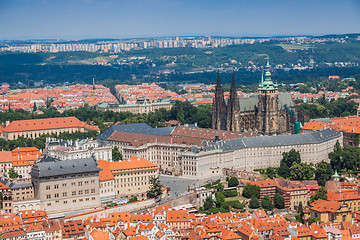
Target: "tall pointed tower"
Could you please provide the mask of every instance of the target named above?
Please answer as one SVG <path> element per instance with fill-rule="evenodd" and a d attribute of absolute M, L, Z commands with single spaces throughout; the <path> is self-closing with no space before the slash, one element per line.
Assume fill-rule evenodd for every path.
<path fill-rule="evenodd" d="M 215 89 L 215 95 L 213 103 L 212 112 L 212 127 L 213 129 L 224 130 L 226 126 L 226 106 L 224 98 L 224 94 L 220 80 L 219 72 L 218 71 L 217 82 Z"/>
<path fill-rule="evenodd" d="M 227 106 L 226 128 L 226 130 L 231 131 L 239 131 L 238 120 L 240 112 L 240 108 L 239 101 L 237 94 L 237 90 L 235 82 L 234 73 L 234 71 L 232 75 L 232 80 L 229 99 Z"/>
<path fill-rule="evenodd" d="M 257 124 L 258 124 L 257 128 L 259 132 L 266 135 L 270 135 L 279 133 L 280 126 L 279 125 L 279 111 L 278 92 L 278 88 L 277 84 L 274 84 L 271 78 L 271 74 L 270 69 L 269 60 L 268 58 L 267 62 L 265 74 L 265 79 L 262 78 L 261 83 L 259 84 L 258 107 L 257 120 Z"/>

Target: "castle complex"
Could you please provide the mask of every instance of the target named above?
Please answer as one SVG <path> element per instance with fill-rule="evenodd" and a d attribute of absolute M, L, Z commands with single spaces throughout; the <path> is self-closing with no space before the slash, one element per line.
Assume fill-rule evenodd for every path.
<path fill-rule="evenodd" d="M 265 135 L 273 135 L 290 133 L 291 129 L 291 120 L 290 113 L 294 113 L 294 103 L 289 93 L 278 93 L 278 85 L 271 80 L 271 74 L 268 60 L 266 68 L 265 78 L 262 76 L 259 86 L 259 93 L 257 97 L 242 98 L 238 99 L 234 76 L 233 75 L 229 99 L 225 102 L 224 93 L 220 81 L 219 74 L 218 77 L 215 92 L 215 98 L 213 102 L 212 125 L 213 129 L 233 131 L 241 132 L 246 131 L 255 131 Z"/>

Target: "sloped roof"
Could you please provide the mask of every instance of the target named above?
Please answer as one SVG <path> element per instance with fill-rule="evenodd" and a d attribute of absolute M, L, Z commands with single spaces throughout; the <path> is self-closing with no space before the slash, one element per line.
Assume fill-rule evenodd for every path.
<path fill-rule="evenodd" d="M 111 171 L 128 170 L 133 169 L 152 168 L 157 168 L 157 165 L 153 163 L 146 159 L 137 157 L 138 156 L 134 156 L 130 158 L 130 159 L 122 161 L 114 162 L 110 162 L 102 160 L 98 160 L 99 168 L 104 169 L 110 169 Z"/>
<path fill-rule="evenodd" d="M 265 147 L 276 146 L 299 145 L 317 143 L 325 142 L 331 139 L 337 138 L 341 136 L 341 133 L 331 129 L 324 129 L 324 130 L 316 132 L 305 134 L 282 135 L 274 136 L 262 136 L 247 138 L 240 138 L 221 141 L 215 143 L 215 144 L 207 146 L 203 148 L 193 147 L 191 148 L 192 152 L 197 153 L 201 151 L 210 151 L 218 149 L 225 151 L 233 151 L 237 149 L 246 148 Z M 184 154 L 189 154 L 189 152 L 185 152 Z"/>
<path fill-rule="evenodd" d="M 176 127 L 169 127 L 153 128 L 148 125 L 145 123 L 135 123 L 133 124 L 127 124 L 113 125 L 97 137 L 97 139 L 106 140 L 116 131 L 121 132 L 137 133 L 154 135 L 165 136 L 169 136 L 171 133 L 175 128 Z"/>
<path fill-rule="evenodd" d="M 75 127 L 79 127 L 90 128 L 94 130 L 100 130 L 96 127 L 92 126 L 86 124 L 86 123 L 82 122 L 75 117 L 62 117 L 60 118 L 54 118 L 38 119 L 24 120 L 12 121 L 8 126 L 3 129 L 4 132 L 10 132 L 31 131 L 49 129 L 70 128 Z"/>
<path fill-rule="evenodd" d="M 31 176 L 38 177 L 47 177 L 68 174 L 84 173 L 91 172 L 99 172 L 101 168 L 98 168 L 97 163 L 93 158 L 83 158 L 68 160 L 61 160 L 61 161 L 51 157 L 45 157 L 38 162 L 35 162 L 30 173 Z"/>

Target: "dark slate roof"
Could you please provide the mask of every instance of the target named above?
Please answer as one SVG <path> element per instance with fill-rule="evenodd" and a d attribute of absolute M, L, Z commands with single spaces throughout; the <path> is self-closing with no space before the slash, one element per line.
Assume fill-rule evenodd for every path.
<path fill-rule="evenodd" d="M 11 186 L 11 189 L 18 189 L 22 188 L 31 187 L 33 186 L 32 182 L 27 182 L 25 183 L 16 183 Z"/>
<path fill-rule="evenodd" d="M 47 177 L 64 175 L 71 174 L 83 173 L 94 172 L 98 172 L 101 170 L 98 166 L 96 161 L 92 158 L 84 158 L 68 160 L 60 160 L 50 157 L 43 157 L 40 162 L 35 162 L 31 170 L 30 175 L 36 177 Z"/>
<path fill-rule="evenodd" d="M 199 153 L 201 151 L 209 151 L 213 150 L 220 149 L 224 151 L 232 151 L 238 149 L 244 148 L 261 147 L 282 146 L 291 145 L 299 145 L 324 142 L 332 139 L 340 137 L 341 133 L 331 129 L 324 129 L 324 130 L 316 132 L 305 134 L 282 135 L 274 136 L 262 136 L 247 138 L 240 138 L 216 142 L 215 144 L 207 146 L 203 148 L 199 148 L 194 146 L 191 148 L 191 152 L 195 153 Z"/>
<path fill-rule="evenodd" d="M 253 111 L 258 105 L 258 96 L 250 96 L 252 97 L 244 98 L 240 98 L 239 100 L 240 106 L 240 110 L 241 112 L 246 111 Z M 283 109 L 285 106 L 290 107 L 294 107 L 295 105 L 289 93 L 280 93 L 278 94 L 279 100 L 279 109 Z"/>
<path fill-rule="evenodd" d="M 169 136 L 171 133 L 175 128 L 176 127 L 169 127 L 153 128 L 148 125 L 145 123 L 135 123 L 133 124 L 127 124 L 113 125 L 97 137 L 97 139 L 103 140 L 107 140 L 115 131 L 122 132 L 138 133 L 145 134 L 155 135 L 164 136 Z"/>

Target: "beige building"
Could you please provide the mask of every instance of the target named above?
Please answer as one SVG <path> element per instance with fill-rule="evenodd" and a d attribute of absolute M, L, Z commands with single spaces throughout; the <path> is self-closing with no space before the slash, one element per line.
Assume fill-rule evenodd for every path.
<path fill-rule="evenodd" d="M 170 110 L 174 104 L 169 101 L 160 101 L 152 102 L 146 99 L 142 99 L 137 101 L 137 103 L 133 104 L 123 104 L 105 103 L 101 103 L 96 106 L 96 109 L 102 111 L 126 112 L 130 112 L 136 114 L 141 114 L 145 113 L 147 114 L 163 108 L 163 109 Z"/>
<path fill-rule="evenodd" d="M 49 213 L 62 212 L 68 212 L 83 209 L 95 209 L 100 206 L 99 181 L 99 169 L 96 162 L 93 158 L 88 158 L 68 160 L 61 161 L 50 157 L 45 157 L 40 161 L 35 163 L 30 173 L 34 187 L 35 198 L 40 200 L 41 208 Z"/>
<path fill-rule="evenodd" d="M 300 152 L 302 162 L 315 164 L 322 161 L 329 162 L 328 154 L 333 151 L 336 141 L 342 142 L 342 133 L 330 129 L 326 129 L 322 131 L 306 134 L 287 135 L 275 136 L 263 136 L 248 138 L 241 138 L 222 141 L 217 142 L 204 147 L 192 147 L 189 151 L 182 153 L 181 166 L 182 175 L 189 178 L 198 179 L 208 178 L 214 176 L 222 176 L 222 168 L 234 168 L 238 170 L 249 171 L 256 169 L 279 166 L 281 161 L 283 152 L 289 152 L 292 148 Z"/>
<path fill-rule="evenodd" d="M 115 182 L 114 177 L 110 169 L 104 169 L 99 172 L 99 174 L 100 190 L 99 188 L 101 202 L 104 203 L 113 201 L 115 198 L 115 190 L 114 185 L 115 187 Z"/>
<path fill-rule="evenodd" d="M 64 117 L 60 118 L 35 119 L 27 120 L 21 120 L 12 122 L 3 129 L 3 137 L 7 140 L 15 140 L 21 137 L 34 139 L 43 135 L 48 134 L 55 134 L 57 135 L 64 132 L 68 132 L 71 133 L 80 131 L 81 132 L 85 132 L 90 130 L 94 130 L 99 131 L 99 127 L 92 126 L 80 121 L 75 117 Z"/>
<path fill-rule="evenodd" d="M 308 201 L 309 201 L 308 197 L 307 188 L 299 181 L 292 181 L 282 178 L 276 178 L 274 179 L 276 186 L 278 194 L 279 193 L 284 197 L 285 203 L 285 208 L 289 208 L 292 210 L 296 210 L 301 202 L 303 206 L 306 206 Z"/>
<path fill-rule="evenodd" d="M 13 160 L 12 152 L 10 151 L 0 151 L 0 175 L 2 176 L 6 176 L 11 168 L 12 168 L 12 158 Z"/>
<path fill-rule="evenodd" d="M 153 163 L 143 158 L 133 156 L 127 160 L 116 162 L 98 161 L 100 168 L 104 170 L 109 170 L 114 178 L 114 189 L 116 198 L 130 198 L 136 196 L 140 199 L 146 198 L 146 193 L 150 188 L 151 184 L 150 183 L 150 178 L 157 178 L 159 174 L 159 167 Z M 107 186 L 111 192 L 112 187 L 111 185 L 107 185 Z M 103 191 L 105 186 L 104 185 L 102 189 Z"/>
<path fill-rule="evenodd" d="M 192 145 L 201 146 L 202 141 L 199 139 L 182 138 L 178 137 L 164 136 L 146 134 L 123 132 L 115 131 L 107 140 L 110 145 L 118 147 L 123 156 L 123 159 L 128 159 L 134 156 L 142 157 L 159 166 L 161 172 L 179 174 L 180 172 L 180 161 L 182 153 L 189 149 Z"/>

